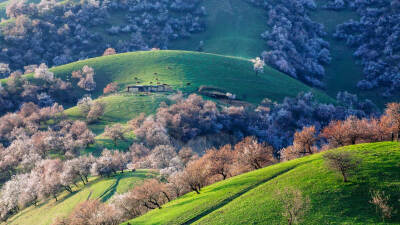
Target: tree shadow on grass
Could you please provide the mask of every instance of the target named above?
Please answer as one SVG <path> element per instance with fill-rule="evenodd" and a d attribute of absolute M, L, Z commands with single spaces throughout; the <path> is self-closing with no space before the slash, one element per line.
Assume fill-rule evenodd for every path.
<path fill-rule="evenodd" d="M 184 225 L 191 224 L 193 223 L 213 212 L 223 207 L 232 201 L 246 193 L 251 190 L 285 173 L 295 168 L 298 165 L 291 167 L 290 167 L 284 170 L 280 171 L 273 175 L 254 184 L 250 186 L 223 200 L 217 204 L 207 209 L 201 213 L 194 217 L 181 224 Z M 225 187 L 221 187 L 219 189 L 223 188 Z"/>
<path fill-rule="evenodd" d="M 105 202 L 112 197 L 115 193 L 121 179 L 121 176 L 117 176 L 117 178 L 114 184 L 113 184 L 102 193 L 98 198 L 101 202 Z"/>

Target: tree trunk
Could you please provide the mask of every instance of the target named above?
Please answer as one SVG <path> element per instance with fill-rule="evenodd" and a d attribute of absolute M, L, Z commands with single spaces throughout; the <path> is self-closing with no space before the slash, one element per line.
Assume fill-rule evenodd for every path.
<path fill-rule="evenodd" d="M 144 205 L 146 208 L 151 209 L 156 209 L 154 207 L 148 206 L 146 202 L 145 201 Z"/>
<path fill-rule="evenodd" d="M 346 173 L 342 171 L 342 173 L 341 171 L 343 178 L 344 183 L 345 182 L 349 181 L 347 179 Z"/>
<path fill-rule="evenodd" d="M 200 194 L 200 191 L 196 188 L 192 188 L 193 190 L 194 191 L 198 194 Z"/>
<path fill-rule="evenodd" d="M 86 185 L 84 178 L 81 176 L 80 177 L 83 183 L 83 185 Z"/>
<path fill-rule="evenodd" d="M 167 193 L 163 191 L 162 193 L 164 194 L 168 201 L 169 203 L 170 201 L 170 199 Z"/>
<path fill-rule="evenodd" d="M 65 191 L 66 189 L 69 193 L 73 193 L 73 192 L 70 186 L 66 185 L 65 187 L 64 185 Z"/>

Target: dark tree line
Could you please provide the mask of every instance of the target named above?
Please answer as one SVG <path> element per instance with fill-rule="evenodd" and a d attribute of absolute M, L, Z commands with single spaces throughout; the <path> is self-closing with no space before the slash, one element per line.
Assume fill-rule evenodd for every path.
<path fill-rule="evenodd" d="M 165 1 L 155 0 L 138 1 L 134 0 L 122 1 L 82 1 L 78 3 L 71 1 L 64 3 L 58 3 L 50 1 L 43 1 L 38 4 L 29 4 L 25 1 L 14 0 L 7 7 L 7 16 L 14 19 L 1 28 L 0 61 L 9 65 L 13 69 L 20 69 L 27 65 L 45 63 L 50 66 L 64 64 L 86 58 L 102 55 L 105 49 L 112 47 L 118 52 L 122 52 L 142 50 L 148 50 L 152 48 L 166 49 L 170 40 L 190 37 L 191 33 L 202 31 L 205 27 L 202 18 L 205 14 L 204 8 L 200 6 L 201 0 L 192 0 L 188 1 L 170 0 Z M 109 23 L 115 13 L 123 13 L 122 23 L 117 25 Z M 105 35 L 112 36 L 106 39 Z M 122 39 L 120 36 L 127 37 Z"/>
<path fill-rule="evenodd" d="M 358 87 L 364 90 L 377 89 L 382 90 L 382 96 L 391 96 L 399 93 L 400 81 L 400 56 L 399 52 L 400 48 L 400 2 L 396 0 L 380 0 L 376 1 L 368 0 L 365 1 L 341 0 L 330 1 L 327 6 L 334 9 L 350 8 L 356 11 L 360 16 L 360 20 L 351 20 L 337 26 L 335 37 L 346 41 L 346 44 L 355 49 L 354 56 L 360 60 L 365 78 L 358 82 Z"/>
<path fill-rule="evenodd" d="M 275 103 L 266 99 L 257 107 L 239 107 L 235 106 L 225 107 L 219 107 L 213 102 L 203 100 L 200 96 L 192 95 L 185 99 L 180 99 L 177 103 L 170 106 L 161 107 L 155 115 L 146 118 L 142 116 L 132 121 L 137 138 L 148 146 L 152 148 L 158 145 L 190 146 L 198 151 L 202 151 L 208 148 L 236 142 L 247 136 L 255 136 L 261 141 L 269 143 L 276 149 L 280 149 L 291 144 L 293 140 L 293 133 L 305 126 L 315 126 L 318 131 L 332 120 L 343 120 L 352 115 L 360 118 L 379 114 L 378 109 L 370 100 L 359 101 L 357 97 L 346 92 L 337 95 L 338 105 L 319 103 L 311 93 L 300 94 L 295 98 L 285 98 L 282 103 Z M 218 137 L 216 142 L 212 137 Z"/>

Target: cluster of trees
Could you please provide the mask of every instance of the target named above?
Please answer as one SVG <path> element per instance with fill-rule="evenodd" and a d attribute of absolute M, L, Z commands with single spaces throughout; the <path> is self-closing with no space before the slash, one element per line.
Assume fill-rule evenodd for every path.
<path fill-rule="evenodd" d="M 276 1 L 272 4 L 267 0 L 245 0 L 268 11 L 268 25 L 271 29 L 261 34 L 262 38 L 265 39 L 269 50 L 262 53 L 263 60 L 281 71 L 315 86 L 323 86 L 321 80 L 325 73 L 324 65 L 329 64 L 331 60 L 329 48 L 329 43 L 322 39 L 326 35 L 323 25 L 312 21 L 308 15 L 309 10 L 314 10 L 317 4 L 312 0 L 304 0 Z"/>
<path fill-rule="evenodd" d="M 63 107 L 57 104 L 50 107 L 40 108 L 36 105 L 32 103 L 25 103 L 17 113 L 8 113 L 0 118 L 0 178 L 1 182 L 8 180 L 12 175 L 23 172 L 30 171 L 38 160 L 45 159 L 50 154 L 55 154 L 69 158 L 76 156 L 80 150 L 86 148 L 89 144 L 94 142 L 94 135 L 88 128 L 85 122 L 66 120 L 63 114 Z"/>
<path fill-rule="evenodd" d="M 295 98 L 287 98 L 280 104 L 265 100 L 256 108 L 240 106 L 220 107 L 213 102 L 203 100 L 200 96 L 191 95 L 187 98 L 178 97 L 175 104 L 169 106 L 165 105 L 159 108 L 156 115 L 147 117 L 141 116 L 131 121 L 132 128 L 137 138 L 150 148 L 160 145 L 171 145 L 179 147 L 188 146 L 198 152 L 213 147 L 218 147 L 229 143 L 233 144 L 247 136 L 256 136 L 260 141 L 269 143 L 276 149 L 280 149 L 291 144 L 293 140 L 293 133 L 305 126 L 315 126 L 318 131 L 332 120 L 343 120 L 351 114 L 361 118 L 377 114 L 376 106 L 370 101 L 359 101 L 355 95 L 345 92 L 338 94 L 337 98 L 340 105 L 336 106 L 330 104 L 318 103 L 310 93 L 302 94 Z"/>
<path fill-rule="evenodd" d="M 0 136 L 5 147 L 0 147 L 2 171 L 9 171 L 9 175 L 17 174 L 4 184 L 0 193 L 1 217 L 5 219 L 27 205 L 36 204 L 39 200 L 50 197 L 57 199 L 58 192 L 65 190 L 71 192 L 78 182 L 87 183 L 89 175 L 111 176 L 119 171 L 123 172 L 127 169 L 152 168 L 160 170 L 160 180 L 155 179 L 147 181 L 124 194 L 115 196 L 111 202 L 106 204 L 94 201 L 86 202 L 77 207 L 90 207 L 86 210 L 76 210 L 69 217 L 58 220 L 56 224 L 84 224 L 82 220 L 91 220 L 106 224 L 114 224 L 138 216 L 151 209 L 162 208 L 163 204 L 192 190 L 200 195 L 202 187 L 238 174 L 270 165 L 280 160 L 287 160 L 304 156 L 323 149 L 364 142 L 398 139 L 400 132 L 400 103 L 391 103 L 380 117 L 360 118 L 367 115 L 373 115 L 373 107 L 367 102 L 357 102 L 354 96 L 344 93 L 338 96 L 342 107 L 315 103 L 310 94 L 301 95 L 295 99 L 287 99 L 281 104 L 264 101 L 259 107 L 246 109 L 242 107 L 222 108 L 195 95 L 186 98 L 175 96 L 176 103 L 169 106 L 164 103 L 155 116 L 145 117 L 143 114 L 129 122 L 129 128 L 135 131 L 142 144 L 134 143 L 126 153 L 104 149 L 100 157 L 83 156 L 76 158 L 72 157 L 74 152 L 85 147 L 93 141 L 93 135 L 82 121 L 69 122 L 62 118 L 62 108 L 56 106 L 41 109 L 32 103 L 25 104 L 19 112 L 7 114 L 1 118 Z M 282 129 L 293 129 L 294 142 L 291 146 L 281 149 L 269 145 L 265 134 L 273 130 L 272 124 L 281 124 Z M 340 155 L 326 155 L 330 167 L 340 172 L 346 181 L 350 170 L 357 165 L 343 163 L 352 163 L 351 157 Z M 124 128 L 117 124 L 107 128 L 106 134 L 115 141 L 123 139 Z M 64 162 L 58 159 L 46 159 L 49 152 L 66 155 Z M 193 141 L 208 135 L 223 137 L 218 143 L 211 140 Z M 200 156 L 190 148 L 189 142 L 207 150 Z M 39 130 L 39 126 L 50 119 L 55 123 L 47 130 Z M 45 120 L 43 116 L 48 111 L 52 112 Z M 293 124 L 287 118 L 302 122 Z M 287 134 L 278 131 L 275 136 Z M 251 138 L 248 134 L 258 134 Z M 329 114 L 329 118 L 320 115 Z"/>
<path fill-rule="evenodd" d="M 378 118 L 373 117 L 360 119 L 354 116 L 350 116 L 343 120 L 332 121 L 319 132 L 315 128 L 315 126 L 305 127 L 302 130 L 295 132 L 293 144 L 280 150 L 280 154 L 281 160 L 290 160 L 314 153 L 321 149 L 323 150 L 360 143 L 400 140 L 400 103 L 389 103 L 383 115 Z M 344 174 L 344 179 L 346 182 L 346 177 Z"/>
<path fill-rule="evenodd" d="M 399 27 L 400 5 L 397 0 L 377 1 L 368 0 L 362 1 L 344 0 L 336 0 L 331 2 L 328 6 L 333 6 L 334 9 L 346 8 L 349 7 L 357 11 L 360 16 L 359 20 L 351 20 L 337 26 L 336 30 L 335 37 L 346 41 L 346 44 L 356 49 L 354 53 L 355 57 L 359 58 L 364 69 L 365 79 L 358 82 L 359 89 L 368 89 L 381 88 L 383 96 L 390 96 L 399 92 L 400 83 L 399 72 L 400 54 L 399 56 L 400 38 Z"/>
<path fill-rule="evenodd" d="M 38 65 L 33 65 L 25 67 L 25 74 L 30 73 L 34 73 L 33 78 L 25 78 L 20 71 L 13 72 L 9 77 L 4 84 L 0 84 L 0 115 L 10 111 L 14 111 L 20 108 L 21 105 L 26 102 L 33 102 L 41 107 L 51 106 L 57 100 L 67 103 L 71 103 L 74 99 L 71 93 L 72 84 L 55 77 L 45 64 Z"/>
<path fill-rule="evenodd" d="M 77 100 L 82 94 L 78 91 L 71 91 L 75 85 L 89 92 L 94 90 L 96 87 L 96 83 L 94 80 L 94 69 L 86 65 L 80 70 L 72 72 L 71 77 L 76 81 L 70 82 L 55 77 L 54 73 L 50 71 L 46 64 L 43 63 L 39 65 L 29 65 L 24 68 L 24 74 L 33 73 L 33 77 L 26 77 L 18 70 L 12 73 L 8 78 L 4 84 L 0 84 L 0 115 L 1 115 L 7 112 L 12 112 L 19 109 L 23 103 L 32 102 L 41 107 L 45 107 L 52 106 L 55 102 L 59 102 L 63 104 L 70 104 Z M 104 105 L 98 102 L 94 102 L 90 100 L 88 103 L 93 103 L 93 107 L 86 107 L 88 111 L 81 112 L 87 117 L 89 122 L 92 122 L 98 119 L 104 112 Z M 107 88 L 110 92 L 115 92 L 117 87 L 115 83 L 111 83 Z M 82 101 L 89 98 L 84 97 Z M 81 100 L 79 100 L 78 105 L 80 104 Z"/>
<path fill-rule="evenodd" d="M 116 195 L 109 203 L 102 203 L 91 200 L 83 203 L 68 217 L 57 220 L 56 224 L 85 224 L 94 219 L 100 224 L 117 224 L 141 215 L 146 212 L 153 209 L 162 209 L 164 204 L 184 194 L 192 191 L 200 195 L 203 187 L 226 178 L 273 164 L 280 160 L 288 160 L 304 156 L 318 151 L 340 146 L 364 142 L 371 142 L 389 140 L 399 138 L 400 128 L 400 103 L 390 103 L 383 114 L 378 118 L 362 119 L 352 116 L 343 121 L 333 121 L 318 134 L 314 126 L 305 127 L 294 134 L 294 144 L 280 151 L 281 155 L 280 159 L 276 158 L 272 147 L 265 143 L 261 143 L 254 137 L 247 137 L 234 145 L 227 144 L 219 148 L 208 149 L 201 157 L 194 153 L 191 149 L 186 147 L 179 150 L 170 145 L 159 145 L 151 150 L 142 144 L 133 144 L 128 153 L 112 153 L 107 151 L 101 156 L 110 158 L 96 161 L 107 161 L 111 172 L 121 168 L 111 165 L 112 161 L 119 162 L 125 158 L 132 158 L 127 167 L 135 168 L 149 168 L 160 169 L 161 173 L 160 179 L 151 179 L 123 194 Z M 289 223 L 298 222 L 309 207 L 309 197 L 303 195 L 300 190 L 286 188 L 277 192 L 277 198 L 283 205 L 283 216 L 287 218 Z M 360 160 L 349 152 L 337 151 L 330 151 L 323 155 L 327 167 L 343 176 L 343 181 L 347 182 L 359 166 Z M 381 212 L 383 219 L 391 217 L 394 208 L 387 204 L 389 198 L 380 192 L 373 192 L 371 201 Z M 130 122 L 131 126 L 137 125 L 139 121 L 145 120 L 144 116 L 139 117 L 141 118 Z M 91 170 L 98 167 L 93 165 Z M 114 154 L 121 156 L 110 156 Z M 103 209 L 108 209 L 107 213 Z"/>
<path fill-rule="evenodd" d="M 82 156 L 63 161 L 59 159 L 50 159 L 30 158 L 30 162 L 32 167 L 28 172 L 15 175 L 9 181 L 5 182 L 0 191 L 0 220 L 5 220 L 10 216 L 18 212 L 21 208 L 32 205 L 36 206 L 39 201 L 52 196 L 57 202 L 57 195 L 62 191 L 74 192 L 74 187 L 79 188 L 78 181 L 85 185 L 89 182 L 88 177 L 90 175 L 111 176 L 119 171 L 123 172 L 132 159 L 130 152 L 124 153 L 117 151 L 112 151 L 105 149 L 102 153 L 100 157 L 86 156 Z"/>
<path fill-rule="evenodd" d="M 93 68 L 89 66 L 85 65 L 81 70 L 73 71 L 72 74 L 72 78 L 79 79 L 79 81 L 77 84 L 79 87 L 87 91 L 91 91 L 95 90 L 96 86 L 96 82 L 94 81 L 94 77 L 95 73 Z"/>
<path fill-rule="evenodd" d="M 141 50 L 146 50 L 156 47 L 162 49 L 166 49 L 170 40 L 190 37 L 191 33 L 203 31 L 205 27 L 202 18 L 205 14 L 205 8 L 200 6 L 201 0 L 182 1 L 178 0 L 152 0 L 138 1 L 134 0 L 122 1 L 88 1 L 60 3 L 55 1 L 42 1 L 38 4 L 30 3 L 25 0 L 13 0 L 7 6 L 6 12 L 11 21 L 1 28 L 0 61 L 9 65 L 13 69 L 20 69 L 25 65 L 44 63 L 48 65 L 59 65 L 82 59 L 111 53 Z M 114 24 L 110 22 L 113 13 L 124 13 L 121 24 Z M 100 32 L 92 31 L 99 28 Z M 122 40 L 119 36 L 127 37 Z M 111 45 L 115 50 L 110 49 Z"/>

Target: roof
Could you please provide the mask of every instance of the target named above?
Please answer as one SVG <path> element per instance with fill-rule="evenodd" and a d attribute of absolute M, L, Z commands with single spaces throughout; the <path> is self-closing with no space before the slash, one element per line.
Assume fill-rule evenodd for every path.
<path fill-rule="evenodd" d="M 132 88 L 147 87 L 155 87 L 166 86 L 170 86 L 166 84 L 161 84 L 159 85 L 135 85 L 127 86 L 127 88 Z"/>

